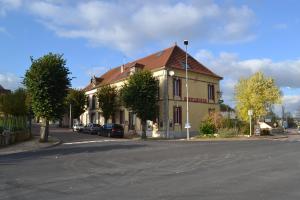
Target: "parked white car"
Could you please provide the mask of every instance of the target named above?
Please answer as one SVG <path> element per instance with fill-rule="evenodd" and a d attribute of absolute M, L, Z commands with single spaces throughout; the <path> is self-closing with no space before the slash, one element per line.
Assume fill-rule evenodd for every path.
<path fill-rule="evenodd" d="M 84 128 L 84 125 L 82 124 L 74 124 L 73 127 L 73 131 L 81 132 Z"/>

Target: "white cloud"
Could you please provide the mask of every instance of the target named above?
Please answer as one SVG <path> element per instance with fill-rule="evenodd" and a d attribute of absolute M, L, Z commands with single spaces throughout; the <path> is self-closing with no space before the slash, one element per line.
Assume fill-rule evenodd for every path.
<path fill-rule="evenodd" d="M 239 54 L 224 52 L 222 52 L 217 56 L 206 50 L 201 50 L 196 53 L 196 58 L 203 63 L 208 65 L 211 69 L 220 75 L 231 79 L 236 80 L 240 79 L 241 77 L 245 77 L 258 71 L 262 71 L 268 76 L 272 76 L 276 80 L 277 84 L 281 87 L 300 88 L 300 81 L 299 77 L 300 71 L 300 59 L 290 60 L 286 60 L 275 62 L 268 58 L 264 58 L 241 60 L 238 55 Z"/>
<path fill-rule="evenodd" d="M 35 16 L 37 20 L 61 37 L 72 38 L 85 38 L 91 45 L 98 46 L 108 46 L 119 50 L 126 53 L 133 51 L 152 42 L 171 42 L 187 38 L 196 41 L 202 40 L 214 42 L 235 42 L 248 41 L 255 37 L 253 26 L 255 26 L 255 16 L 252 10 L 248 6 L 221 5 L 212 0 L 196 1 L 192 0 L 177 2 L 171 0 L 161 1 L 136 1 L 132 0 L 122 1 L 108 1 L 86 0 L 77 1 L 37 0 L 25 1 L 23 8 Z"/>
<path fill-rule="evenodd" d="M 0 85 L 1 85 L 6 89 L 14 90 L 17 89 L 17 88 L 22 86 L 21 81 L 22 83 L 22 79 L 16 75 L 11 73 L 0 73 Z"/>
<path fill-rule="evenodd" d="M 22 3 L 22 0 L 1 0 L 0 3 L 0 16 L 5 16 L 8 11 L 16 9 L 20 7 L 21 7 Z"/>
<path fill-rule="evenodd" d="M 241 77 L 247 77 L 254 73 L 258 71 L 262 71 L 266 76 L 270 76 L 274 78 L 277 84 L 283 91 L 284 96 L 283 99 L 283 103 L 286 107 L 288 111 L 293 111 L 297 109 L 300 105 L 300 81 L 299 77 L 300 73 L 300 59 L 290 60 L 286 60 L 275 62 L 272 59 L 268 58 L 251 59 L 243 60 L 239 58 L 238 54 L 225 52 L 221 52 L 219 55 L 215 55 L 211 52 L 207 50 L 199 50 L 195 57 L 201 62 L 207 66 L 219 75 L 223 76 L 224 80 L 222 81 L 221 86 L 223 93 L 223 97 L 226 103 L 234 106 L 234 86 Z"/>

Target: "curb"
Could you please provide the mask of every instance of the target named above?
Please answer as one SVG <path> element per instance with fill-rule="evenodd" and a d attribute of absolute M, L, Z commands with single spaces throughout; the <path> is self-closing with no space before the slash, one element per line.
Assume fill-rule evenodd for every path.
<path fill-rule="evenodd" d="M 46 149 L 54 147 L 59 145 L 63 143 L 63 141 L 55 137 L 51 137 L 52 140 L 54 138 L 58 141 L 56 142 L 55 142 L 52 144 L 48 146 L 43 147 L 39 147 L 39 149 Z"/>
<path fill-rule="evenodd" d="M 48 149 L 59 145 L 62 144 L 62 141 L 57 138 L 56 137 L 57 141 L 58 142 L 54 142 L 54 143 L 47 146 L 38 146 L 38 142 L 37 141 L 33 142 L 35 143 L 35 148 L 27 149 L 19 149 L 3 152 L 0 151 L 0 156 L 7 156 L 13 154 L 24 153 L 29 152 L 33 152 L 44 149 Z"/>
<path fill-rule="evenodd" d="M 155 141 L 162 142 L 160 141 L 169 142 L 190 142 L 211 142 L 228 141 L 250 141 L 267 140 L 272 140 L 285 139 L 289 137 L 285 135 L 283 136 L 279 136 L 259 137 L 244 137 L 236 138 L 238 137 L 232 138 L 190 138 L 190 140 L 186 140 L 185 138 L 171 139 L 153 139 L 145 140 L 139 139 L 139 141 Z"/>

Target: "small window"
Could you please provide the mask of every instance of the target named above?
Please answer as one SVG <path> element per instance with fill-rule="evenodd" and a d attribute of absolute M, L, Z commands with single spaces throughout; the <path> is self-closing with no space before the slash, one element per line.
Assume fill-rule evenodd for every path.
<path fill-rule="evenodd" d="M 181 79 L 175 78 L 173 80 L 173 96 L 177 96 L 181 97 Z"/>
<path fill-rule="evenodd" d="M 181 66 L 184 70 L 186 67 L 186 61 L 181 61 Z M 190 69 L 190 66 L 187 62 L 187 68 Z"/>
<path fill-rule="evenodd" d="M 182 108 L 180 107 L 174 107 L 174 117 L 173 115 L 174 119 L 174 123 L 181 124 L 182 122 Z"/>
<path fill-rule="evenodd" d="M 215 96 L 214 85 L 212 84 L 208 84 L 208 100 L 213 100 L 214 101 L 215 100 Z"/>

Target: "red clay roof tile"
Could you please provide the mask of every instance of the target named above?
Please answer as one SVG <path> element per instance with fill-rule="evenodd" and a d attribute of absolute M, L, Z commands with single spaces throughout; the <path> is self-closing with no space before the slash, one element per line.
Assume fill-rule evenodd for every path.
<path fill-rule="evenodd" d="M 173 46 L 145 57 L 129 63 L 123 65 L 123 73 L 121 73 L 121 66 L 112 69 L 105 73 L 100 77 L 102 80 L 98 78 L 97 85 L 95 86 L 91 83 L 83 90 L 88 91 L 94 88 L 103 85 L 109 84 L 126 78 L 129 76 L 130 68 L 133 66 L 142 68 L 148 70 L 152 71 L 152 70 L 165 67 L 168 68 L 180 69 L 184 70 L 185 64 L 184 66 L 185 60 L 185 51 L 176 45 Z M 190 66 L 189 70 L 198 73 L 203 74 L 217 78 L 222 80 L 222 78 L 214 73 L 196 60 L 192 56 L 188 55 L 188 66 Z"/>

